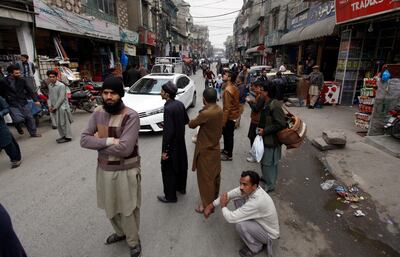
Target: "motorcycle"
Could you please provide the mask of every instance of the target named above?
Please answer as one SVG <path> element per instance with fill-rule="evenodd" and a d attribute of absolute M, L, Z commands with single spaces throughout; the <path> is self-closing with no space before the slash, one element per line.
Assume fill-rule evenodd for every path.
<path fill-rule="evenodd" d="M 400 139 L 400 104 L 398 104 L 398 105 L 388 112 L 388 115 L 385 121 L 385 125 L 384 126 L 386 133 L 392 136 L 397 139 Z"/>
<path fill-rule="evenodd" d="M 90 113 L 92 113 L 97 106 L 96 99 L 96 97 L 91 94 L 90 91 L 84 89 L 78 88 L 80 89 L 68 90 L 67 95 L 71 110 L 71 112 L 75 112 L 77 110 L 75 109 L 80 109 Z"/>
<path fill-rule="evenodd" d="M 216 83 L 215 79 L 207 79 L 206 82 L 206 88 L 209 87 L 215 88 L 214 87 L 215 83 Z"/>
<path fill-rule="evenodd" d="M 95 97 L 97 105 L 101 105 L 102 103 L 101 93 L 102 85 L 99 83 L 98 83 L 91 81 L 81 81 L 79 84 L 81 89 L 89 91 L 92 95 L 93 96 Z"/>

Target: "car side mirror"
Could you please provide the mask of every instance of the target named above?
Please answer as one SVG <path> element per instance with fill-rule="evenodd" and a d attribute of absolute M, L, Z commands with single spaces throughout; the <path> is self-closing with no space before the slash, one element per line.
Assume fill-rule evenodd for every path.
<path fill-rule="evenodd" d="M 182 94 L 186 91 L 184 89 L 180 88 L 179 88 L 177 92 L 177 94 Z"/>

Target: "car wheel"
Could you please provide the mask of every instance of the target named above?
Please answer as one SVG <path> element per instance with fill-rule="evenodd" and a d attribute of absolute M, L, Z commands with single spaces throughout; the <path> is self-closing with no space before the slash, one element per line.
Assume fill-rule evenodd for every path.
<path fill-rule="evenodd" d="M 194 108 L 196 105 L 197 96 L 196 98 L 196 92 L 194 92 L 192 102 L 190 106 L 192 108 Z"/>

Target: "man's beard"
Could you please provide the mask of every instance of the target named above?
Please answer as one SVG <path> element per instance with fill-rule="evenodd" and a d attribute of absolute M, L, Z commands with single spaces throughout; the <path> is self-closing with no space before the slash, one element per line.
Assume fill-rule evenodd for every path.
<path fill-rule="evenodd" d="M 124 107 L 123 103 L 121 99 L 119 99 L 118 102 L 117 102 L 113 104 L 108 104 L 107 102 L 103 101 L 103 107 L 106 112 L 112 114 L 116 114 L 120 112 L 123 108 Z"/>

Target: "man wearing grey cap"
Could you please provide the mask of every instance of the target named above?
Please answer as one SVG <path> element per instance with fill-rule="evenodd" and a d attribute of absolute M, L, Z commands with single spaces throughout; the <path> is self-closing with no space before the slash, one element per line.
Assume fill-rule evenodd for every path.
<path fill-rule="evenodd" d="M 176 191 L 180 192 L 182 194 L 186 194 L 186 185 L 188 164 L 185 140 L 185 125 L 188 124 L 189 120 L 185 107 L 183 103 L 175 99 L 177 92 L 177 88 L 174 83 L 168 82 L 162 86 L 161 94 L 162 100 L 166 100 L 164 107 L 163 131 L 161 164 L 161 168 L 164 191 L 164 195 L 157 196 L 158 200 L 164 203 L 172 203 L 177 202 Z"/>

